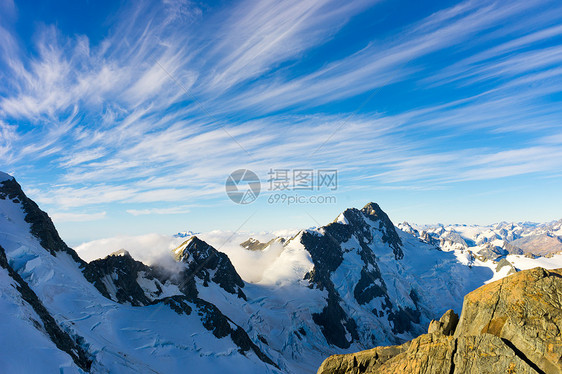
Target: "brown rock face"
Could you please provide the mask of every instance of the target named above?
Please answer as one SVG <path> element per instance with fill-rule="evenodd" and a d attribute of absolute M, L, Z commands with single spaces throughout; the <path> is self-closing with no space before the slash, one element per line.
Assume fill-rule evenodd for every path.
<path fill-rule="evenodd" d="M 468 335 L 491 334 L 500 338 L 508 344 L 515 351 L 526 357 L 528 361 L 534 363 L 536 369 L 546 373 L 562 373 L 562 337 L 560 332 L 562 328 L 562 269 L 554 270 L 547 270 L 539 268 L 521 272 L 480 288 L 467 295 L 464 300 L 462 316 L 455 337 Z"/>
<path fill-rule="evenodd" d="M 428 334 L 435 333 L 440 333 L 444 335 L 451 335 L 453 334 L 458 323 L 459 319 L 458 315 L 452 310 L 448 310 L 440 319 L 439 321 L 434 321 L 436 320 L 431 321 L 428 331 Z"/>
<path fill-rule="evenodd" d="M 550 270 L 537 268 L 520 272 L 475 290 L 465 297 L 460 321 L 451 309 L 438 321 L 432 321 L 428 333 L 400 346 L 380 347 L 354 354 L 330 356 L 321 366 L 318 373 L 425 373 L 429 374 L 474 373 L 562 373 L 562 269 Z"/>
<path fill-rule="evenodd" d="M 325 360 L 317 373 L 328 373 L 341 374 L 348 373 L 352 374 L 367 373 L 376 373 L 385 362 L 394 357 L 406 351 L 410 342 L 400 346 L 378 347 L 373 349 L 359 352 L 354 354 L 334 355 Z"/>

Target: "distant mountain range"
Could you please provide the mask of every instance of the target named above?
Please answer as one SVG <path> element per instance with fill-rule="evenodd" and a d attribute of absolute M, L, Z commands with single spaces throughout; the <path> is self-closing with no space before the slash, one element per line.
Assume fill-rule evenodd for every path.
<path fill-rule="evenodd" d="M 140 372 L 181 373 L 188 369 L 193 372 L 296 373 L 313 373 L 328 355 L 353 352 L 379 345 L 401 344 L 425 332 L 431 320 L 438 318 L 448 309 L 460 310 L 465 295 L 487 282 L 530 267 L 562 267 L 562 255 L 532 250 L 534 237 L 560 238 L 560 222 L 537 226 L 505 224 L 489 227 L 455 226 L 419 227 L 405 223 L 395 226 L 384 211 L 373 202 L 360 209 L 347 209 L 332 222 L 319 228 L 302 230 L 295 235 L 276 238 L 264 243 L 250 238 L 240 244 L 245 250 L 266 253 L 276 250 L 276 260 L 263 272 L 268 282 L 250 283 L 244 281 L 228 257 L 191 232 L 177 234 L 186 240 L 170 254 L 170 263 L 148 265 L 136 260 L 126 251 L 119 251 L 104 258 L 86 263 L 61 239 L 48 215 L 26 196 L 17 182 L 7 174 L 0 174 L 0 311 L 3 354 L 0 358 L 0 372 Z M 550 257 L 535 257 L 547 253 Z"/>
<path fill-rule="evenodd" d="M 490 259 L 495 259 L 510 254 L 524 254 L 538 256 L 548 256 L 562 252 L 562 219 L 542 224 L 528 222 L 520 223 L 511 223 L 503 222 L 489 226 L 467 225 L 429 225 L 417 226 L 405 222 L 398 225 L 400 229 L 413 235 L 424 241 L 439 246 L 441 250 L 461 249 L 468 250 Z"/>

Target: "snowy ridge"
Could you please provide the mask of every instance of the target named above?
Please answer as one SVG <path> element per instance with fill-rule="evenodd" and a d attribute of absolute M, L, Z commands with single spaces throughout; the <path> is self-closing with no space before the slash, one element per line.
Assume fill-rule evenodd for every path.
<path fill-rule="evenodd" d="M 14 178 L 10 175 L 6 173 L 0 171 L 0 182 L 4 182 L 4 181 L 13 179 Z"/>
<path fill-rule="evenodd" d="M 313 373 L 326 356 L 370 348 L 376 345 L 401 343 L 426 331 L 429 322 L 451 307 L 459 313 L 464 295 L 485 283 L 534 266 L 562 267 L 562 254 L 543 258 L 524 254 L 510 242 L 536 235 L 557 237 L 562 221 L 539 225 L 501 223 L 492 227 L 420 227 L 404 223 L 396 227 L 377 204 L 371 202 L 361 209 L 347 209 L 330 224 L 262 242 L 248 239 L 244 250 L 274 257 L 257 283 L 244 282 L 227 256 L 193 234 L 169 254 L 176 259 L 172 266 L 148 265 L 136 260 L 125 250 L 87 264 L 61 240 L 48 216 L 26 197 L 13 179 L 0 182 L 0 244 L 7 260 L 0 270 L 3 288 L 0 297 L 0 312 L 4 315 L 2 336 L 14 340 L 19 334 L 9 326 L 17 326 L 28 345 L 37 344 L 44 349 L 36 353 L 36 360 L 55 371 L 107 373 L 152 372 L 181 373 L 188 367 L 195 372 L 224 373 Z M 36 311 L 41 308 L 24 301 L 22 292 L 17 293 L 17 276 L 43 306 L 47 326 Z M 46 327 L 60 330 L 61 340 L 56 344 Z M 18 356 L 21 345 L 3 344 L 13 350 L 4 357 Z M 0 359 L 0 370 L 9 371 L 13 362 Z M 62 342 L 76 349 L 65 351 Z M 34 373 L 35 365 L 24 369 Z"/>
<path fill-rule="evenodd" d="M 172 308 L 168 299 L 142 307 L 130 306 L 110 300 L 85 278 L 83 272 L 84 266 L 65 251 L 52 252 L 42 246 L 38 237 L 31 233 L 31 225 L 26 220 L 28 214 L 19 199 L 11 199 L 0 187 L 0 244 L 5 250 L 7 261 L 37 295 L 57 324 L 85 350 L 92 361 L 91 371 L 100 373 L 111 372 L 182 372 L 187 366 L 196 371 L 227 371 L 234 366 L 251 373 L 278 372 L 274 365 L 266 364 L 267 355 L 253 349 L 251 342 L 245 340 L 243 331 L 230 328 L 226 319 L 213 305 L 200 299 L 184 299 L 182 314 Z M 49 354 L 52 347 L 34 357 L 34 361 L 49 363 L 59 357 L 58 367 L 69 367 L 80 373 L 79 367 L 63 354 Z M 6 315 L 15 301 L 2 296 L 0 309 Z M 20 320 L 27 326 L 22 331 L 35 331 L 32 312 L 29 318 Z M 17 350 L 18 345 L 4 344 L 6 348 Z M 23 367 L 25 371 L 33 372 L 32 367 Z M 128 256 L 111 256 L 120 259 L 124 259 Z M 11 357 L 11 352 L 5 352 L 5 357 Z M 36 344 L 33 339 L 28 345 Z M 203 321 L 199 315 L 206 316 Z"/>

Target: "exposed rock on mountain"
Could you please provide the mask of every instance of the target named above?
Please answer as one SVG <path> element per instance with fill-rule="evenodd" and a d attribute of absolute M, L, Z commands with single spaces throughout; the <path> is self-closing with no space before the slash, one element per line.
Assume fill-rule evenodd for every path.
<path fill-rule="evenodd" d="M 464 239 L 456 232 L 452 231 L 445 231 L 440 238 L 440 247 L 445 250 L 458 249 L 467 249 L 468 245 Z"/>
<path fill-rule="evenodd" d="M 304 230 L 289 238 L 277 238 L 267 243 L 252 240 L 245 242 L 247 249 L 263 248 L 250 256 L 263 255 L 273 259 L 257 283 L 245 283 L 227 256 L 190 232 L 185 234 L 187 240 L 172 253 L 177 261 L 147 264 L 137 261 L 124 249 L 86 264 L 61 240 L 48 216 L 26 197 L 12 177 L 0 175 L 0 242 L 6 258 L 0 267 L 0 304 L 2 336 L 15 341 L 22 335 L 22 343 L 7 354 L 13 355 L 40 344 L 32 354 L 47 370 L 79 373 L 89 368 L 92 373 L 123 372 L 184 372 L 187 367 L 197 372 L 308 373 L 315 371 L 325 357 L 378 345 L 402 344 L 376 349 L 376 361 L 364 354 L 360 366 L 384 365 L 402 354 L 420 358 L 416 366 L 434 369 L 452 363 L 461 367 L 448 352 L 469 344 L 452 335 L 456 315 L 450 311 L 439 321 L 429 322 L 451 308 L 460 312 L 463 297 L 494 276 L 514 271 L 517 263 L 503 258 L 491 266 L 479 264 L 469 250 L 439 251 L 435 232 L 411 229 L 409 234 L 397 229 L 377 204 L 371 203 L 360 209 L 348 209 L 326 226 Z M 515 352 L 501 337 L 492 336 L 483 348 L 500 352 Z M 423 353 L 428 350 L 443 355 L 441 362 L 424 362 Z M 515 365 L 528 365 L 524 359 L 514 354 Z M 430 324 L 431 334 L 406 342 L 425 332 Z M 441 227 L 438 231 L 454 239 L 455 235 Z M 470 247 L 475 242 L 459 234 Z M 489 242 L 496 248 L 500 244 L 493 239 Z M 0 356 L 0 371 L 6 368 Z M 36 367 L 27 366 L 30 372 L 37 372 Z"/>
<path fill-rule="evenodd" d="M 499 272 L 502 268 L 507 267 L 509 268 L 508 275 L 510 275 L 516 272 L 517 272 L 516 268 L 508 261 L 504 258 L 503 258 L 499 261 L 498 262 L 496 268 L 496 272 Z"/>
<path fill-rule="evenodd" d="M 58 252 L 67 252 L 72 258 L 72 259 L 83 266 L 86 264 L 77 254 L 74 250 L 68 247 L 60 237 L 55 227 L 47 213 L 41 210 L 36 203 L 27 197 L 22 190 L 21 187 L 12 176 L 0 183 L 0 200 L 10 199 L 15 203 L 21 205 L 25 215 L 25 221 L 30 224 L 30 230 L 33 235 L 39 239 L 41 246 L 54 255 Z"/>
<path fill-rule="evenodd" d="M 555 235 L 550 232 L 545 232 L 547 233 L 535 234 L 527 236 L 514 240 L 511 244 L 522 249 L 526 253 L 530 253 L 542 256 L 550 254 L 562 252 L 562 236 Z"/>
<path fill-rule="evenodd" d="M 430 325 L 428 333 L 400 346 L 380 347 L 353 354 L 330 356 L 321 366 L 318 373 L 394 373 L 398 372 L 417 373 L 558 373 L 562 372 L 562 269 L 548 271 L 541 267 L 517 273 L 473 291 L 465 297 L 461 318 L 455 328 L 455 315 L 449 310 L 439 322 L 433 321 Z"/>
<path fill-rule="evenodd" d="M 227 257 L 196 237 L 191 237 L 174 251 L 178 260 L 188 265 L 176 275 L 162 268 L 148 266 L 133 259 L 127 251 L 120 250 L 104 258 L 90 262 L 84 272 L 86 279 L 93 283 L 102 294 L 111 300 L 135 306 L 142 306 L 161 303 L 168 306 L 178 314 L 190 315 L 194 310 L 201 317 L 203 326 L 219 339 L 229 336 L 243 354 L 251 349 L 261 360 L 273 366 L 278 366 L 253 343 L 243 328 L 237 325 L 227 317 L 213 304 L 198 297 L 198 293 L 195 276 L 204 281 L 202 286 L 206 287 L 213 281 L 230 293 L 238 292 L 239 297 L 246 297 L 240 289 L 244 284 Z M 214 276 L 210 278 L 210 272 L 214 272 Z"/>
<path fill-rule="evenodd" d="M 0 312 L 2 316 L 2 336 L 6 339 L 24 339 L 22 344 L 3 345 L 3 351 L 8 355 L 25 349 L 33 359 L 12 363 L 0 358 L 0 371 L 21 372 L 56 371 L 74 373 L 89 371 L 97 373 L 118 372 L 182 372 L 198 358 L 193 370 L 207 371 L 212 367 L 238 366 L 244 371 L 260 373 L 265 369 L 278 374 L 278 365 L 261 349 L 268 346 L 256 339 L 258 346 L 241 326 L 225 315 L 216 305 L 198 296 L 198 287 L 211 287 L 237 299 L 246 297 L 240 289 L 245 285 L 226 256 L 195 237 L 177 254 L 182 260 L 176 267 L 182 271 L 173 272 L 157 266 L 149 266 L 133 259 L 127 251 L 120 251 L 87 264 L 61 240 L 49 217 L 27 198 L 13 178 L 0 175 L 0 280 Z"/>
<path fill-rule="evenodd" d="M 195 236 L 192 236 L 178 247 L 174 252 L 176 260 L 184 263 L 188 266 L 182 271 L 181 278 L 190 279 L 196 277 L 202 280 L 204 286 L 207 286 L 211 281 L 218 284 L 222 288 L 229 293 L 238 295 L 241 298 L 246 299 L 246 296 L 242 290 L 245 284 L 235 269 L 227 255 L 217 250 Z"/>
<path fill-rule="evenodd" d="M 501 280 L 480 288 L 469 294 L 465 298 L 462 315 L 454 337 L 483 334 L 491 334 L 500 338 L 531 366 L 540 372 L 555 373 L 562 371 L 562 269 L 554 270 L 547 270 L 540 268 L 536 268 L 515 274 Z"/>
<path fill-rule="evenodd" d="M 173 294 L 181 294 L 177 286 L 168 281 L 164 275 L 164 271 L 159 271 L 140 262 L 133 259 L 127 251 L 118 251 L 102 259 L 95 260 L 89 263 L 84 271 L 84 276 L 107 298 L 120 303 L 127 303 L 134 306 L 138 306 L 149 305 L 155 300 L 170 296 L 170 292 Z"/>
<path fill-rule="evenodd" d="M 244 248 L 253 251 L 260 251 L 266 248 L 269 244 L 270 243 L 263 243 L 258 240 L 253 238 L 249 238 L 249 239 L 239 244 Z"/>
<path fill-rule="evenodd" d="M 440 319 L 440 321 L 432 320 L 428 329 L 428 333 L 438 333 L 444 335 L 452 335 L 454 332 L 459 321 L 458 315 L 452 310 L 448 310 Z"/>
<path fill-rule="evenodd" d="M 380 208 L 378 204 L 371 202 L 360 211 L 372 221 L 378 223 L 380 229 L 383 233 L 382 239 L 383 243 L 386 243 L 392 247 L 396 259 L 399 260 L 403 258 L 404 254 L 401 248 L 402 242 L 397 233 L 393 224 L 386 213 Z"/>
<path fill-rule="evenodd" d="M 281 245 L 285 244 L 286 240 L 286 239 L 282 237 L 278 237 L 273 239 L 272 239 L 267 242 L 261 242 L 258 240 L 254 238 L 250 238 L 244 242 L 240 243 L 240 246 L 246 249 L 253 251 L 261 251 L 265 249 L 275 243 L 277 243 Z"/>
<path fill-rule="evenodd" d="M 321 313 L 313 315 L 314 321 L 320 326 L 328 342 L 342 348 L 348 348 L 352 341 L 360 339 L 357 321 L 349 316 L 343 309 L 341 304 L 349 304 L 348 300 L 341 299 L 346 297 L 334 284 L 333 276 L 348 256 L 357 256 L 358 281 L 352 285 L 354 301 L 363 306 L 380 297 L 379 309 L 372 309 L 373 317 L 378 318 L 385 317 L 395 334 L 403 333 L 412 329 L 412 324 L 420 323 L 420 314 L 415 302 L 415 291 L 410 297 L 412 307 L 398 307 L 393 304 L 380 270 L 372 246 L 384 244 L 393 255 L 396 262 L 404 258 L 403 244 L 388 216 L 374 203 L 369 203 L 362 209 L 346 209 L 336 221 L 319 229 L 318 232 L 303 232 L 301 242 L 309 253 L 314 264 L 314 269 L 305 276 L 312 284 L 328 292 L 327 304 Z"/>
<path fill-rule="evenodd" d="M 491 243 L 486 243 L 481 248 L 478 253 L 478 257 L 483 261 L 490 260 L 495 261 L 499 261 L 500 259 L 508 254 L 508 251 L 500 247 L 492 245 Z"/>

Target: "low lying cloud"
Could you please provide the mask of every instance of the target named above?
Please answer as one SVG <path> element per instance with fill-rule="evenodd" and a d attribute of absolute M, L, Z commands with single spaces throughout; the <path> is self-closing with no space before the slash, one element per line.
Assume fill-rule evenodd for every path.
<path fill-rule="evenodd" d="M 89 262 L 96 259 L 102 258 L 112 253 L 121 249 L 125 249 L 137 260 L 149 265 L 157 263 L 166 256 L 171 258 L 171 251 L 182 243 L 186 239 L 182 238 L 177 238 L 170 235 L 163 235 L 153 233 L 139 236 L 119 236 L 110 238 L 100 239 L 84 243 L 75 248 L 80 257 Z"/>
<path fill-rule="evenodd" d="M 251 237 L 265 243 L 277 236 L 271 233 L 235 233 L 227 231 L 217 231 L 199 234 L 197 236 L 228 256 L 237 271 L 244 281 L 252 283 L 256 283 L 262 281 L 264 270 L 278 258 L 284 248 L 280 245 L 273 245 L 262 251 L 251 251 L 240 246 L 240 244 Z"/>
<path fill-rule="evenodd" d="M 201 239 L 228 256 L 237 271 L 244 281 L 251 283 L 257 283 L 264 280 L 264 272 L 276 263 L 284 249 L 282 245 L 275 244 L 262 251 L 250 251 L 239 245 L 251 237 L 266 242 L 278 236 L 289 237 L 294 235 L 297 231 L 285 230 L 281 232 L 269 233 L 237 233 L 226 231 L 213 231 L 196 235 Z M 169 268 L 174 268 L 174 261 L 171 252 L 187 239 L 153 233 L 139 236 L 120 236 L 96 240 L 84 243 L 75 248 L 77 252 L 84 260 L 89 261 L 104 257 L 120 249 L 125 249 L 137 260 L 149 265 L 157 264 Z"/>

